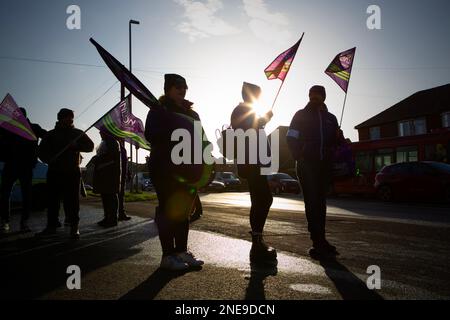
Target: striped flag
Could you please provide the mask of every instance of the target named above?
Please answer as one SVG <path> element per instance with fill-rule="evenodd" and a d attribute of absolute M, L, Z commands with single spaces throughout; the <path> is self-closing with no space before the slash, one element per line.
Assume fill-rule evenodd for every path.
<path fill-rule="evenodd" d="M 301 39 L 293 46 L 279 55 L 264 71 L 268 80 L 280 79 L 280 80 L 284 81 L 289 71 L 298 49 L 300 45 L 303 38 L 303 34 Z"/>
<path fill-rule="evenodd" d="M 150 146 L 144 136 L 144 126 L 141 120 L 134 116 L 129 110 L 129 102 L 132 96 L 130 95 L 120 102 L 104 116 L 93 125 L 100 130 L 105 130 L 116 137 L 121 138 L 137 147 L 150 150 Z"/>
<path fill-rule="evenodd" d="M 343 89 L 346 94 L 347 92 L 348 86 L 351 74 L 354 58 L 356 50 L 356 47 L 340 53 L 334 58 L 334 59 L 329 66 L 324 72 L 329 76 Z"/>
<path fill-rule="evenodd" d="M 29 123 L 25 116 L 19 108 L 11 95 L 7 94 L 3 101 L 1 102 L 0 107 L 0 127 L 1 127 L 7 130 L 28 140 L 34 141 L 38 140 L 35 134 L 31 128 Z"/>

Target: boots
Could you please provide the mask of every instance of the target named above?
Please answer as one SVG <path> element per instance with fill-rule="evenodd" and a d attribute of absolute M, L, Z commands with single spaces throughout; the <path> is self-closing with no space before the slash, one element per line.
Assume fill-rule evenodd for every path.
<path fill-rule="evenodd" d="M 276 263 L 277 259 L 277 254 L 275 249 L 266 245 L 263 239 L 262 233 L 250 232 L 252 236 L 252 246 L 250 252 L 250 263 Z"/>
<path fill-rule="evenodd" d="M 79 227 L 78 224 L 73 224 L 70 229 L 70 238 L 74 240 L 78 240 L 80 237 Z"/>

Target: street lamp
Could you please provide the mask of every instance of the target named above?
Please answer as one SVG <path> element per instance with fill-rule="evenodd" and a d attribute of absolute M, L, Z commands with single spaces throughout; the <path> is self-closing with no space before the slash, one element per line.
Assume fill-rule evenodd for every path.
<path fill-rule="evenodd" d="M 132 24 L 139 25 L 140 23 L 139 21 L 135 20 L 129 20 L 129 71 L 132 72 Z M 130 160 L 131 164 L 130 168 L 132 168 L 133 154 L 133 147 L 131 143 L 130 145 Z M 137 174 L 137 170 L 138 154 L 137 147 L 136 150 L 136 167 L 135 174 Z M 132 99 L 130 97 L 129 105 L 129 109 L 131 114 L 132 108 Z M 133 190 L 133 169 L 132 172 L 132 179 L 130 189 Z M 136 178 L 136 192 L 138 191 L 137 180 L 137 175 Z M 122 100 L 124 97 L 124 88 L 123 91 L 122 89 L 123 95 Z"/>

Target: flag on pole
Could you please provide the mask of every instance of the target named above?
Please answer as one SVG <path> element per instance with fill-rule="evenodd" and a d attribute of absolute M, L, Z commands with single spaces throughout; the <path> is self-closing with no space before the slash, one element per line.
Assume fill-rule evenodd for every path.
<path fill-rule="evenodd" d="M 11 95 L 7 94 L 3 101 L 1 102 L 0 107 L 0 127 L 5 129 L 28 140 L 34 141 L 38 140 L 35 134 L 31 128 L 28 121 L 25 116 L 21 111 Z"/>
<path fill-rule="evenodd" d="M 279 55 L 264 71 L 268 80 L 280 79 L 280 80 L 284 81 L 289 71 L 298 49 L 300 45 L 303 38 L 303 34 L 301 39 L 293 46 Z"/>
<path fill-rule="evenodd" d="M 120 102 L 104 116 L 93 125 L 100 130 L 105 130 L 116 137 L 125 139 L 125 141 L 136 146 L 137 147 L 150 150 L 150 146 L 144 136 L 144 127 L 142 121 L 133 115 L 129 110 L 129 103 L 131 96 L 130 95 Z"/>
<path fill-rule="evenodd" d="M 343 89 L 346 94 L 347 92 L 348 86 L 351 74 L 354 58 L 356 50 L 356 47 L 340 53 L 334 58 L 334 59 L 329 66 L 324 72 L 329 76 Z"/>
<path fill-rule="evenodd" d="M 160 103 L 154 96 L 136 76 L 132 74 L 129 70 L 107 51 L 93 39 L 91 37 L 90 41 L 96 48 L 104 61 L 119 81 L 136 97 L 143 103 L 150 108 L 153 107 L 159 107 Z"/>

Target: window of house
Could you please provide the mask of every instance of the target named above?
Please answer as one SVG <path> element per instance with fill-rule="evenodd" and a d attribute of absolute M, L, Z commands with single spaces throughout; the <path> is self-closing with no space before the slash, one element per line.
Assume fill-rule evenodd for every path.
<path fill-rule="evenodd" d="M 427 131 L 426 126 L 426 120 L 423 118 L 417 118 L 419 119 L 415 119 L 403 121 L 399 122 L 399 136 L 406 136 L 417 135 L 426 134 Z"/>
<path fill-rule="evenodd" d="M 450 128 L 450 112 L 445 112 L 447 113 L 442 114 L 442 127 L 445 128 Z"/>
<path fill-rule="evenodd" d="M 369 129 L 370 139 L 371 140 L 376 140 L 380 139 L 380 127 L 373 127 Z"/>
<path fill-rule="evenodd" d="M 383 167 L 391 164 L 394 163 L 393 156 L 394 158 L 394 154 L 392 149 L 380 149 L 375 156 L 375 166 L 376 172 L 379 172 Z"/>
<path fill-rule="evenodd" d="M 414 162 L 418 161 L 418 150 L 417 146 L 411 146 L 409 147 L 405 147 L 397 148 L 396 153 L 396 161 L 397 163 L 410 162 Z"/>
<path fill-rule="evenodd" d="M 359 173 L 369 173 L 372 171 L 373 165 L 373 154 L 370 152 L 357 152 L 355 156 L 355 162 L 356 168 Z"/>

